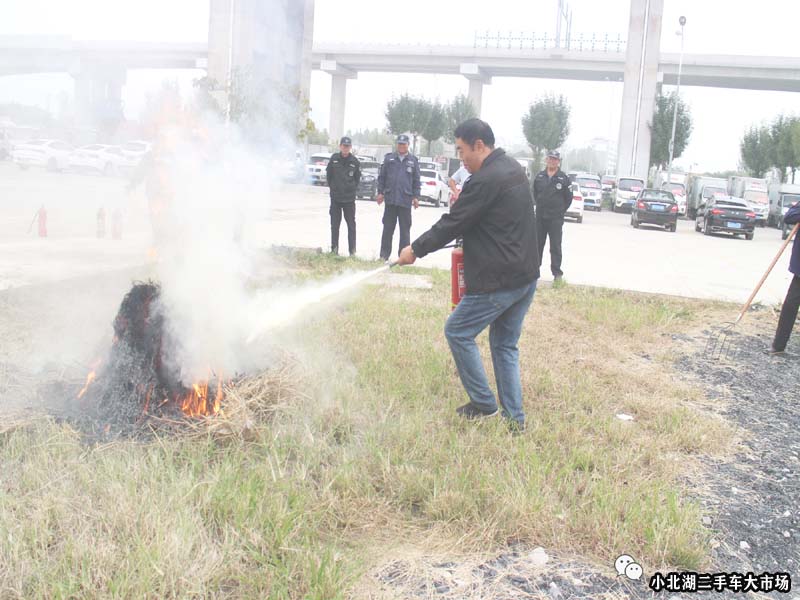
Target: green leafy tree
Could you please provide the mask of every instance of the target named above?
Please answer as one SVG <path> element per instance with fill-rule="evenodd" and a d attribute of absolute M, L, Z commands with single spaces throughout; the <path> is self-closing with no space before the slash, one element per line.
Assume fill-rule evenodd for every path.
<path fill-rule="evenodd" d="M 541 168 L 542 151 L 559 148 L 565 141 L 569 134 L 570 128 L 569 124 L 570 108 L 563 96 L 546 95 L 531 104 L 528 111 L 522 118 L 522 128 L 526 139 L 533 153 L 534 164 L 533 169 L 537 171 Z"/>
<path fill-rule="evenodd" d="M 669 148 L 671 140 L 673 119 L 676 103 L 678 107 L 675 135 L 673 158 L 680 157 L 688 144 L 693 127 L 690 111 L 688 106 L 673 93 L 668 95 L 659 94 L 656 99 L 656 106 L 651 127 L 651 139 L 650 164 L 662 168 L 666 168 L 669 162 Z"/>
<path fill-rule="evenodd" d="M 795 119 L 790 128 L 790 138 L 793 151 L 794 163 L 795 163 L 792 167 L 792 183 L 794 183 L 796 168 L 800 162 L 800 119 Z"/>
<path fill-rule="evenodd" d="M 385 115 L 387 122 L 387 131 L 395 136 L 411 130 L 414 118 L 416 107 L 416 100 L 408 95 L 404 94 L 397 98 L 392 98 L 387 104 Z"/>
<path fill-rule="evenodd" d="M 798 160 L 796 156 L 792 138 L 792 131 L 797 118 L 780 115 L 770 124 L 771 150 L 772 165 L 779 170 L 781 182 L 786 182 L 787 171 L 791 168 L 793 181 Z"/>
<path fill-rule="evenodd" d="M 419 132 L 427 142 L 427 154 L 431 155 L 431 144 L 440 139 L 444 135 L 448 125 L 446 108 L 437 101 L 430 104 L 427 121 Z"/>
<path fill-rule="evenodd" d="M 771 145 L 772 141 L 769 128 L 764 126 L 758 127 L 752 126 L 744 135 L 740 143 L 740 148 L 742 164 L 751 176 L 761 178 L 765 175 L 772 165 L 771 159 L 772 153 Z"/>
<path fill-rule="evenodd" d="M 446 108 L 446 126 L 444 134 L 444 139 L 451 144 L 455 142 L 454 132 L 458 125 L 471 118 L 477 117 L 477 111 L 472 103 L 466 95 L 459 95 L 450 102 Z"/>

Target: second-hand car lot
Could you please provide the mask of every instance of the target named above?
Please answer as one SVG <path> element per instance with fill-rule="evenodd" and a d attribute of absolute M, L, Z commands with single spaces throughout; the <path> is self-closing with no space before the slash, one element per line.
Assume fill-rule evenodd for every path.
<path fill-rule="evenodd" d="M 99 270 L 145 262 L 150 230 L 143 190 L 127 197 L 123 179 L 48 172 L 42 169 L 21 170 L 8 161 L 0 162 L 0 289 L 6 279 L 20 284 L 66 278 L 87 272 L 94 264 Z M 679 219 L 676 234 L 654 229 L 635 229 L 630 226 L 630 214 L 606 212 L 585 213 L 582 225 L 568 220 L 564 226 L 564 273 L 569 283 L 705 298 L 744 301 L 779 248 L 782 234 L 775 228 L 757 228 L 753 242 L 722 235 L 705 236 L 695 232 L 693 221 Z M 327 188 L 307 185 L 277 185 L 246 223 L 245 239 L 250 248 L 275 244 L 326 248 L 330 235 L 329 198 Z M 370 259 L 378 257 L 383 207 L 369 201 L 357 202 L 358 256 Z M 97 208 L 113 202 L 125 207 L 125 232 L 122 242 L 94 238 Z M 789 283 L 787 251 L 757 298 L 773 304 L 782 301 Z M 413 212 L 412 239 L 424 232 L 448 209 L 422 205 Z M 49 238 L 41 240 L 36 237 L 36 227 L 26 234 L 36 209 L 43 203 L 47 206 Z M 417 261 L 420 265 L 450 269 L 450 250 L 442 250 Z M 546 247 L 542 268 L 543 279 L 549 279 L 549 252 Z M 393 253 L 399 241 L 395 233 Z"/>

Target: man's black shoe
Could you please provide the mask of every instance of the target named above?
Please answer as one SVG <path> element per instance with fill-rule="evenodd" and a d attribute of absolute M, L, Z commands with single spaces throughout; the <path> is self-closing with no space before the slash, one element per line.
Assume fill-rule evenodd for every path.
<path fill-rule="evenodd" d="M 524 421 L 518 421 L 513 419 L 509 419 L 507 423 L 508 428 L 512 435 L 516 436 L 520 435 L 525 432 L 526 426 Z"/>
<path fill-rule="evenodd" d="M 492 412 L 486 412 L 469 403 L 455 409 L 457 414 L 467 419 L 472 420 L 488 417 L 496 416 L 498 414 L 498 410 L 496 409 Z"/>

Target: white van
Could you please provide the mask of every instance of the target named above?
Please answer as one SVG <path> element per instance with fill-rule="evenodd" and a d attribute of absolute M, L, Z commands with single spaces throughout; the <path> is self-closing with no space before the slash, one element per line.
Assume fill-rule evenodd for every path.
<path fill-rule="evenodd" d="M 786 184 L 774 183 L 769 186 L 769 202 L 770 204 L 768 220 L 768 224 L 783 230 L 783 239 L 787 238 L 791 229 L 783 223 L 783 217 L 791 206 L 800 201 L 800 185 L 796 184 Z"/>
<path fill-rule="evenodd" d="M 624 177 L 620 176 L 618 180 L 612 208 L 612 212 L 620 212 L 624 210 L 631 210 L 638 194 L 645 187 L 645 183 L 643 179 L 635 177 Z"/>
<path fill-rule="evenodd" d="M 765 226 L 767 221 L 769 212 L 768 183 L 766 179 L 736 176 L 733 176 L 728 179 L 728 194 L 735 197 L 743 198 L 748 204 L 756 215 L 756 221 L 759 226 Z"/>

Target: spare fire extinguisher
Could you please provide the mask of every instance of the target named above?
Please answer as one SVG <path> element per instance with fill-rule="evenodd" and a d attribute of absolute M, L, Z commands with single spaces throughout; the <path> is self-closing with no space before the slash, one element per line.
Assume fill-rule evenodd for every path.
<path fill-rule="evenodd" d="M 464 265 L 463 242 L 459 237 L 456 242 L 451 254 L 451 310 L 454 310 L 465 294 L 466 290 L 464 275 Z"/>

